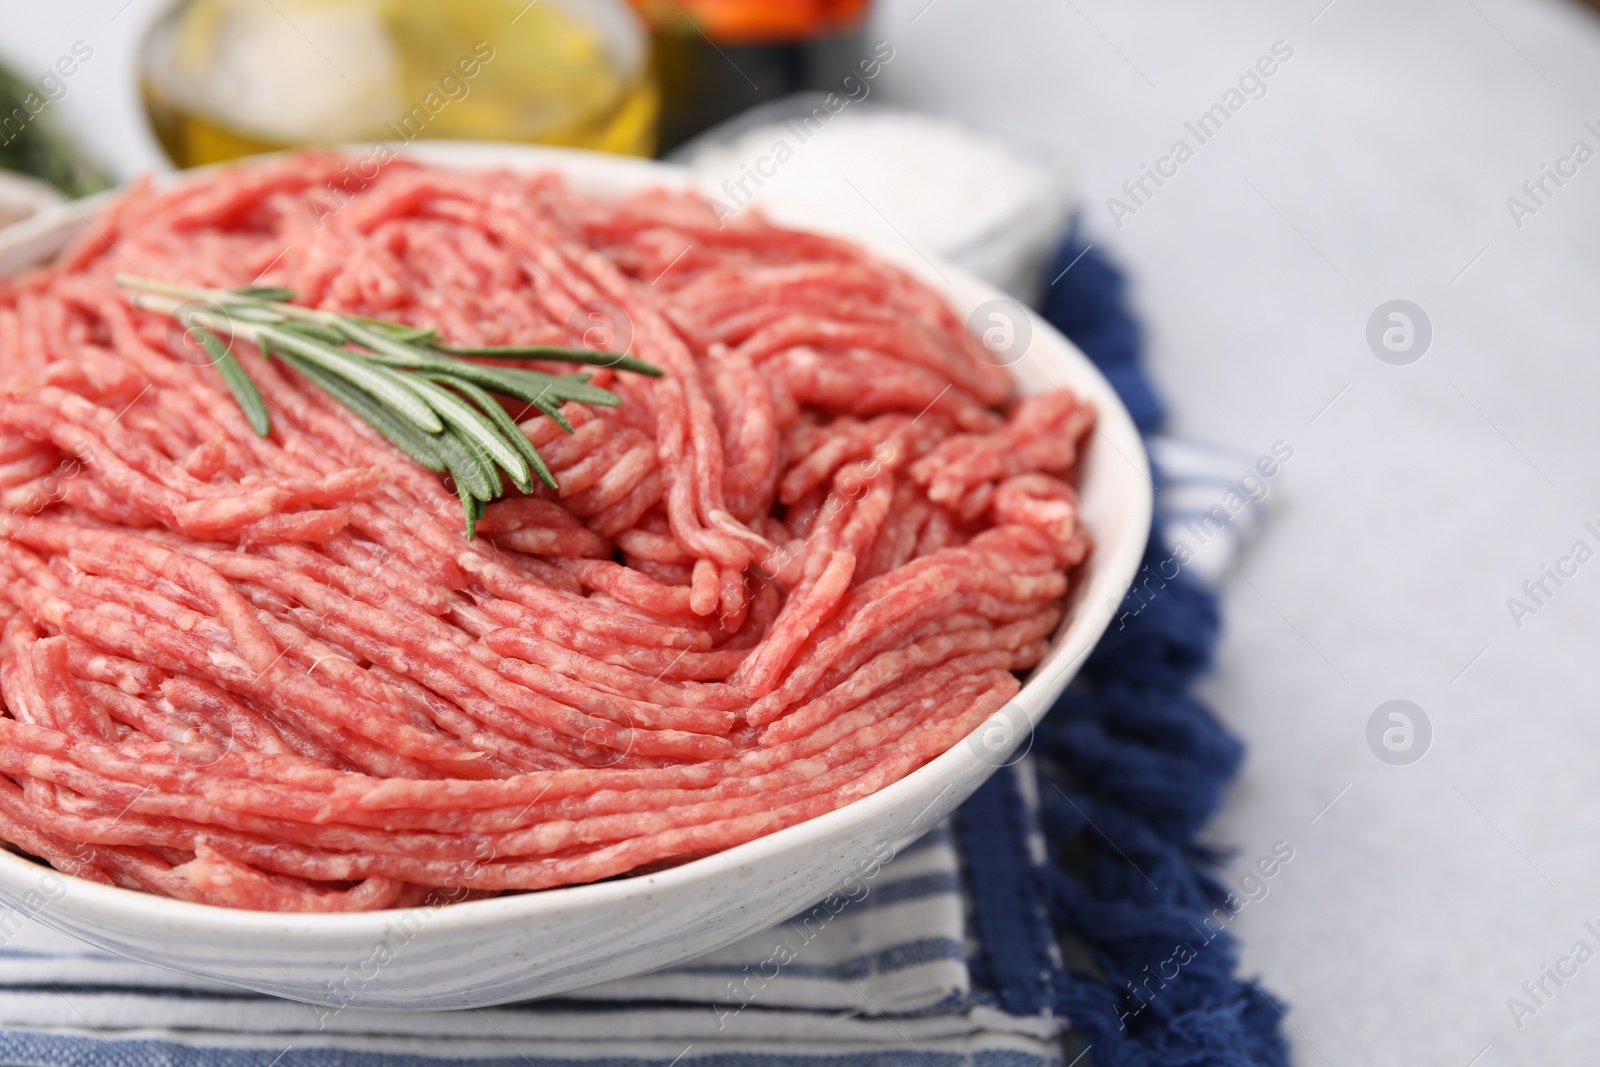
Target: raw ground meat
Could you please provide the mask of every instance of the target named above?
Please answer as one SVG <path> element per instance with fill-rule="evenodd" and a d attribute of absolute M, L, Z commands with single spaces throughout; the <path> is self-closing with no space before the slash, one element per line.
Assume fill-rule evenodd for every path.
<path fill-rule="evenodd" d="M 846 243 L 749 220 L 723 226 L 696 197 L 662 190 L 619 199 L 585 195 L 551 174 L 457 173 L 395 160 L 370 177 L 336 154 L 313 153 L 240 165 L 163 188 L 136 184 L 51 266 L 0 284 L 0 840 L 82 878 L 218 906 L 309 911 L 383 908 L 587 882 L 703 856 L 837 808 L 892 783 L 958 742 L 1013 696 L 1061 621 L 1070 572 L 1089 552 L 1072 483 L 1092 410 L 1065 391 L 1015 399 L 1010 374 L 979 357 L 943 298 L 907 274 Z M 436 328 L 453 345 L 598 343 L 655 362 L 663 379 L 598 371 L 620 408 L 565 406 L 572 431 L 508 401 L 561 487 L 491 503 L 471 542 L 451 489 L 282 364 L 236 345 L 271 408 L 271 436 L 255 435 L 214 369 L 190 352 L 163 316 L 131 307 L 112 279 L 118 272 L 195 286 L 283 285 L 309 305 Z"/>

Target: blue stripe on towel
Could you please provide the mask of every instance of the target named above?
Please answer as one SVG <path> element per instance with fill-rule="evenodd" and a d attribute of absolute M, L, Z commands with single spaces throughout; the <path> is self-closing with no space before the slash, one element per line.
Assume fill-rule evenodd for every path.
<path fill-rule="evenodd" d="M 940 895 L 958 895 L 962 888 L 956 873 L 948 871 L 941 871 L 898 881 L 880 886 L 874 886 L 870 894 L 853 907 L 863 910 L 886 907 L 909 901 Z"/>
<path fill-rule="evenodd" d="M 886 949 L 845 960 L 834 964 L 820 965 L 791 962 L 783 965 L 782 974 L 833 981 L 848 981 L 874 974 L 887 974 L 941 960 L 966 960 L 966 953 L 963 944 L 947 938 L 928 938 L 906 942 Z M 691 963 L 674 968 L 674 972 L 703 975 L 739 975 L 749 971 L 749 965 Z M 777 927 L 768 934 L 774 941 L 782 941 L 789 932 L 785 927 Z"/>
<path fill-rule="evenodd" d="M 1031 858 L 1026 836 L 1037 823 L 1036 816 L 1027 809 L 1019 780 L 1030 764 L 1007 768 L 991 777 L 957 813 L 956 822 L 966 880 L 972 900 L 971 919 L 979 951 L 971 962 L 975 977 L 991 994 L 1001 1009 L 1012 1015 L 1027 1016 L 1051 1011 L 1064 975 L 1055 944 L 1038 868 Z"/>

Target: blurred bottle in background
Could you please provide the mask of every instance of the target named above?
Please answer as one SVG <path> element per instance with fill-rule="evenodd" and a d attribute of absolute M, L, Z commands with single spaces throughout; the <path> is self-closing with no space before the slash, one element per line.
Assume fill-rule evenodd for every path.
<path fill-rule="evenodd" d="M 659 149 L 665 153 L 745 109 L 804 90 L 832 91 L 865 51 L 861 35 L 871 0 L 631 0 L 653 32 L 662 97 Z"/>
<path fill-rule="evenodd" d="M 768 42 L 802 41 L 853 30 L 859 25 L 869 5 L 868 0 L 633 0 L 635 6 L 653 27 L 665 29 L 696 29 L 717 42 L 740 44 Z"/>
<path fill-rule="evenodd" d="M 656 148 L 659 96 L 651 67 L 649 37 L 623 0 L 183 0 L 155 25 L 141 49 L 141 82 L 146 108 L 159 140 L 175 164 L 184 168 L 297 145 L 425 138 L 525 141 L 648 156 Z"/>

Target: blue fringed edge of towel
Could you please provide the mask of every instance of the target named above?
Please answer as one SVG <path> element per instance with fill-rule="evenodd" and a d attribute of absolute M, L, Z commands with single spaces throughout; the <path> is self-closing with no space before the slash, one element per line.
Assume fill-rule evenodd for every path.
<path fill-rule="evenodd" d="M 1015 869 L 1023 849 L 983 840 L 1020 808 L 1016 776 L 998 773 L 977 793 L 957 821 L 985 831 L 964 835 L 963 850 L 982 928 L 975 967 L 1006 1011 L 1023 1014 L 1047 1010 L 1066 1016 L 1072 1027 L 1070 1054 L 1098 1067 L 1277 1067 L 1289 1063 L 1280 1005 L 1253 982 L 1236 977 L 1238 945 L 1230 931 L 1206 924 L 1227 893 L 1211 873 L 1218 859 L 1197 840 L 1240 764 L 1243 748 L 1189 692 L 1210 664 L 1219 629 L 1218 600 L 1211 590 L 1181 572 L 1139 610 L 1118 618 L 1033 739 L 1042 826 L 1052 864 Z M 1099 366 L 1146 434 L 1162 421 L 1163 408 L 1140 363 L 1141 331 L 1126 307 L 1123 276 L 1074 229 L 1054 256 L 1041 312 Z M 1047 959 L 1039 940 L 1039 914 L 1054 930 L 1067 965 Z M 1162 552 L 1152 548 L 1145 563 L 1158 566 Z M 1010 896 L 1011 908 L 996 906 L 995 896 Z"/>

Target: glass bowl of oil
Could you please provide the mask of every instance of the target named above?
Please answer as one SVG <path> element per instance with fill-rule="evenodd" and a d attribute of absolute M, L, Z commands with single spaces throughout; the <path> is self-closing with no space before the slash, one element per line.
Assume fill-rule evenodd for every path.
<path fill-rule="evenodd" d="M 647 34 L 622 0 L 182 0 L 155 24 L 140 50 L 140 81 L 146 108 L 157 137 L 176 166 L 189 167 L 302 145 L 368 141 L 408 142 L 417 138 L 532 142 L 648 156 L 655 148 L 659 103 Z"/>

